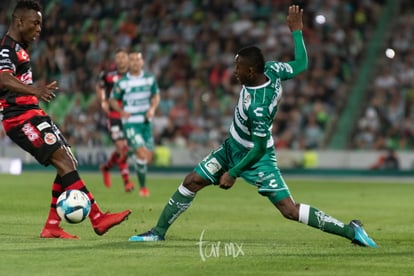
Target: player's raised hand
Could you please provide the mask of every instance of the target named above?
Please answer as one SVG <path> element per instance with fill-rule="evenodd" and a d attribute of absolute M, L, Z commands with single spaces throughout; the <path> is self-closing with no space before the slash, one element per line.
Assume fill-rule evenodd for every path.
<path fill-rule="evenodd" d="M 296 30 L 302 30 L 303 28 L 302 15 L 303 17 L 303 9 L 300 9 L 298 5 L 290 5 L 289 8 L 287 19 L 287 24 L 291 32 L 295 31 Z"/>

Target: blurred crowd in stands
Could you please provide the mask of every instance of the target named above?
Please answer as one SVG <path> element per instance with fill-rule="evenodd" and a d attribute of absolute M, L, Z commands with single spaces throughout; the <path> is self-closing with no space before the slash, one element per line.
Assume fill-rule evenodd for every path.
<path fill-rule="evenodd" d="M 293 58 L 293 41 L 286 23 L 287 10 L 292 1 L 280 0 L 238 0 L 185 0 L 165 1 L 121 0 L 117 1 L 81 0 L 57 0 L 53 1 L 41 1 L 45 9 L 44 23 L 41 38 L 33 47 L 32 55 L 34 78 L 40 82 L 58 80 L 61 93 L 71 97 L 78 95 L 93 97 L 99 71 L 114 69 L 113 52 L 120 47 L 141 49 L 146 61 L 146 68 L 157 76 L 161 91 L 161 102 L 154 123 L 154 135 L 157 143 L 174 147 L 213 147 L 218 145 L 227 135 L 240 86 L 233 76 L 233 60 L 235 52 L 243 46 L 254 44 L 261 47 L 267 59 L 286 61 Z M 277 149 L 324 148 L 330 133 L 334 119 L 346 102 L 346 97 L 361 60 L 366 44 L 373 32 L 384 5 L 384 1 L 366 0 L 343 1 L 334 0 L 294 1 L 305 9 L 304 35 L 309 57 L 309 69 L 299 76 L 284 83 L 283 97 L 273 129 Z M 401 123 L 412 132 L 414 115 L 412 109 L 406 110 L 404 106 L 413 105 L 412 91 L 414 52 L 411 47 L 413 38 L 410 28 L 414 24 L 412 15 L 406 15 L 395 28 L 396 38 L 392 46 L 404 52 L 404 56 L 394 60 L 392 67 L 385 65 L 382 72 L 375 80 L 370 105 L 366 110 L 369 117 L 374 111 L 377 121 L 360 119 L 361 130 L 353 145 L 358 148 L 375 148 L 381 138 L 401 133 Z M 71 140 L 71 144 L 95 146 L 108 144 L 105 121 L 98 102 L 91 100 L 87 105 L 75 104 L 68 110 L 58 110 L 67 113 L 60 127 Z M 5 32 L 8 20 L 7 7 L 4 2 L 0 14 L 0 33 Z M 408 111 L 411 119 L 405 122 Z M 389 128 L 382 124 L 385 119 Z"/>
<path fill-rule="evenodd" d="M 375 72 L 373 81 L 369 88 L 367 95 L 367 103 L 358 122 L 353 147 L 360 149 L 381 149 L 404 150 L 413 149 L 414 145 L 414 35 L 412 31 L 414 24 L 414 3 L 411 1 L 402 1 L 403 5 L 401 5 L 400 10 L 388 35 L 385 50 L 375 66 Z"/>

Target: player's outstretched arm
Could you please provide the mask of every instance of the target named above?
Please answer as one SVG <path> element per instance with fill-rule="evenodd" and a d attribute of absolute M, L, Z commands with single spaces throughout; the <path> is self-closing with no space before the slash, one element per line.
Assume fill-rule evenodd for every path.
<path fill-rule="evenodd" d="M 293 77 L 302 72 L 306 70 L 308 66 L 308 59 L 306 49 L 304 42 L 302 33 L 303 25 L 302 16 L 303 18 L 303 9 L 300 9 L 298 5 L 290 5 L 287 18 L 287 24 L 292 33 L 293 38 L 294 42 L 294 60 L 289 62 L 290 66 L 292 67 L 293 73 L 290 77 Z"/>
<path fill-rule="evenodd" d="M 291 32 L 298 30 L 300 30 L 300 32 L 303 28 L 303 20 L 302 22 L 303 14 L 303 9 L 300 9 L 298 5 L 291 5 L 289 8 L 287 19 L 287 24 Z"/>

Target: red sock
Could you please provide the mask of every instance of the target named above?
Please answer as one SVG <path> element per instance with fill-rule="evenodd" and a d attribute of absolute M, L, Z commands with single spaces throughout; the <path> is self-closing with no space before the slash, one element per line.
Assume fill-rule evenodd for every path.
<path fill-rule="evenodd" d="M 105 168 L 105 169 L 109 170 L 116 164 L 118 164 L 120 156 L 118 152 L 114 151 L 111 155 L 109 159 L 104 166 Z"/>
<path fill-rule="evenodd" d="M 83 191 L 88 197 L 91 202 L 91 210 L 89 216 L 91 219 L 95 219 L 101 215 L 102 213 L 99 208 L 95 201 L 95 200 L 92 194 L 86 187 L 83 181 L 80 177 L 77 171 L 72 171 L 74 172 L 69 173 L 62 177 L 63 186 L 66 187 L 65 190 L 75 189 Z"/>
<path fill-rule="evenodd" d="M 91 205 L 91 210 L 89 216 L 89 217 L 92 222 L 99 218 L 102 214 L 101 210 L 100 210 L 98 205 L 95 203 Z"/>
<path fill-rule="evenodd" d="M 118 165 L 119 171 L 120 169 L 121 176 L 125 185 L 128 183 L 129 183 L 129 168 L 126 155 L 123 159 L 119 159 Z"/>
<path fill-rule="evenodd" d="M 74 189 L 80 190 L 85 193 L 88 197 L 92 205 L 95 201 L 95 200 L 92 194 L 86 187 L 84 182 L 80 177 L 77 171 L 72 171 L 62 177 L 62 183 L 65 190 L 69 190 Z"/>
<path fill-rule="evenodd" d="M 64 190 L 63 186 L 62 185 L 62 180 L 60 176 L 56 174 L 56 177 L 52 186 L 52 196 L 49 213 L 46 223 L 48 225 L 59 225 L 61 219 L 60 218 L 57 213 L 56 208 L 57 199 Z"/>

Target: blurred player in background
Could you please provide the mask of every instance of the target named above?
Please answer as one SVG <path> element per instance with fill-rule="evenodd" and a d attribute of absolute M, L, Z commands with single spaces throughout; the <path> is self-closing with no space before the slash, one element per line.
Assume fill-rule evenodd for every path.
<path fill-rule="evenodd" d="M 124 49 L 118 49 L 115 53 L 115 60 L 116 70 L 107 72 L 103 71 L 99 77 L 99 81 L 96 86 L 97 97 L 101 104 L 102 109 L 107 117 L 107 125 L 110 137 L 115 145 L 115 149 L 105 164 L 101 164 L 100 168 L 105 186 L 109 188 L 111 187 L 111 181 L 110 170 L 115 164 L 119 168 L 124 185 L 124 190 L 127 192 L 133 191 L 135 185 L 129 180 L 129 170 L 127 158 L 128 146 L 122 126 L 120 113 L 111 108 L 108 102 L 109 97 L 114 84 L 116 82 L 128 71 L 128 52 Z"/>
<path fill-rule="evenodd" d="M 56 211 L 56 203 L 59 196 L 64 190 L 77 189 L 86 193 L 92 204 L 89 218 L 97 235 L 103 235 L 112 227 L 120 223 L 128 217 L 131 212 L 129 209 L 119 213 L 103 213 L 99 208 L 92 194 L 86 187 L 84 182 L 80 177 L 77 170 L 77 162 L 71 151 L 69 146 L 60 131 L 51 119 L 39 106 L 39 100 L 50 102 L 55 96 L 54 91 L 59 90 L 56 80 L 44 86 L 34 86 L 29 53 L 27 52 L 30 44 L 40 36 L 42 21 L 42 16 L 40 4 L 33 0 L 24 0 L 18 2 L 13 12 L 8 32 L 0 39 L 0 105 L 3 118 L 3 126 L 8 136 L 20 147 L 35 157 L 38 162 L 45 166 L 51 165 L 55 167 L 57 172 L 52 188 L 52 196 L 49 215 L 39 237 L 48 238 L 74 239 L 79 238 L 66 232 L 59 226 L 61 220 Z"/>
<path fill-rule="evenodd" d="M 160 98 L 158 85 L 155 76 L 143 70 L 144 62 L 142 53 L 134 51 L 129 54 L 129 72 L 115 84 L 111 94 L 110 103 L 111 107 L 122 114 L 123 122 L 123 126 L 128 142 L 129 147 L 131 147 L 135 154 L 135 165 L 140 188 L 140 196 L 149 196 L 149 191 L 146 185 L 147 166 L 152 161 L 154 148 L 154 140 L 152 132 L 152 120 L 159 104 Z M 122 100 L 122 107 L 117 103 Z"/>
<path fill-rule="evenodd" d="M 130 237 L 129 241 L 140 242 L 164 240 L 167 231 L 171 225 L 191 204 L 197 193 L 203 188 L 212 184 L 218 185 L 225 190 L 233 186 L 237 178 L 242 177 L 247 183 L 257 186 L 259 194 L 267 198 L 285 218 L 300 222 L 323 231 L 344 237 L 361 246 L 377 247 L 376 243 L 367 235 L 359 221 L 353 219 L 348 225 L 334 218 L 312 206 L 294 201 L 277 165 L 276 156 L 272 134 L 272 126 L 282 95 L 282 89 L 281 82 L 294 77 L 307 69 L 308 59 L 302 35 L 302 22 L 303 10 L 293 4 L 289 9 L 287 20 L 288 26 L 293 35 L 295 57 L 293 61 L 287 62 L 266 61 L 259 47 L 251 46 L 241 49 L 235 57 L 235 75 L 242 85 L 238 102 L 235 108 L 233 122 L 230 128 L 230 136 L 220 147 L 213 151 L 200 162 L 191 173 L 186 176 L 183 182 L 169 200 L 161 214 L 155 227 L 147 232 Z"/>

